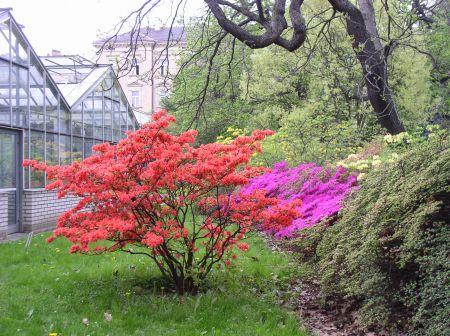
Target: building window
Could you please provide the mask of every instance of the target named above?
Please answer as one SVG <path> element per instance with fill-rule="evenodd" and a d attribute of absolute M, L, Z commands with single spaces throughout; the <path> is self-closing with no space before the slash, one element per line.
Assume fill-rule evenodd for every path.
<path fill-rule="evenodd" d="M 139 76 L 139 61 L 135 58 L 133 58 L 131 68 L 131 74 L 134 75 Z"/>
<path fill-rule="evenodd" d="M 140 92 L 138 91 L 131 91 L 131 101 L 132 107 L 139 107 L 140 105 Z"/>

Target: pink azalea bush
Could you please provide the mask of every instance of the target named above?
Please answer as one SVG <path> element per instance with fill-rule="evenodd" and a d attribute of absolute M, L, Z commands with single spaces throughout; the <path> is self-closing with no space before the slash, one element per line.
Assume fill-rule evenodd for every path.
<path fill-rule="evenodd" d="M 298 209 L 302 215 L 296 219 L 288 226 L 276 231 L 272 230 L 276 237 L 280 238 L 293 236 L 297 231 L 314 225 L 326 219 L 330 219 L 334 218 L 343 206 L 343 201 L 349 193 L 357 187 L 357 181 L 356 176 L 351 174 L 343 167 L 338 167 L 332 170 L 324 168 L 313 163 L 308 163 L 302 164 L 296 167 L 291 168 L 283 161 L 275 164 L 273 170 L 264 174 L 251 179 L 249 183 L 243 188 L 242 192 L 249 193 L 259 190 L 265 190 L 267 197 L 277 197 L 283 201 L 290 202 L 297 199 L 301 200 L 301 207 Z"/>

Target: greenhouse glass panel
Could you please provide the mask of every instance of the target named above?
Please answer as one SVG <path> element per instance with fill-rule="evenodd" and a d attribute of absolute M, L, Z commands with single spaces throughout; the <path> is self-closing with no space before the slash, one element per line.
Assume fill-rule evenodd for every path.
<path fill-rule="evenodd" d="M 28 65 L 28 57 L 27 48 L 25 43 L 20 36 L 20 34 L 15 24 L 13 22 L 12 24 L 12 28 L 10 44 L 11 46 L 11 57 L 13 61 L 19 64 L 24 65 Z"/>
<path fill-rule="evenodd" d="M 121 134 L 121 138 L 125 138 L 126 135 L 125 132 L 127 129 L 127 115 L 128 115 L 126 99 L 125 97 L 122 97 L 120 103 L 121 114 L 120 124 Z"/>
<path fill-rule="evenodd" d="M 38 161 L 44 161 L 45 156 L 44 147 L 44 132 L 38 132 L 30 131 L 30 159 Z M 30 188 L 43 188 L 45 183 L 44 173 L 40 171 L 31 170 L 30 177 Z"/>
<path fill-rule="evenodd" d="M 115 82 L 114 85 L 112 89 L 113 99 L 113 140 L 114 142 L 118 142 L 121 138 L 120 133 L 120 98 L 119 91 L 117 88 Z"/>
<path fill-rule="evenodd" d="M 112 102 L 109 97 L 108 99 L 105 95 L 104 102 L 104 140 L 107 141 L 112 141 Z"/>
<path fill-rule="evenodd" d="M 63 103 L 61 99 L 60 106 L 60 111 L 59 128 L 61 133 L 71 134 L 70 133 L 70 113 L 63 105 Z"/>
<path fill-rule="evenodd" d="M 93 99 L 92 95 L 89 95 L 83 102 L 83 115 L 84 131 L 83 135 L 88 137 L 92 137 L 93 135 Z"/>
<path fill-rule="evenodd" d="M 58 135 L 56 134 L 47 133 L 46 136 L 46 163 L 49 165 L 57 165 L 58 163 L 58 150 L 59 144 L 58 139 Z"/>
<path fill-rule="evenodd" d="M 9 28 L 10 20 L 6 20 L 2 22 L 0 22 L 0 57 L 4 58 L 8 60 L 10 59 L 10 50 L 9 46 L 10 32 Z"/>
<path fill-rule="evenodd" d="M 46 136 L 46 164 L 54 166 L 59 164 L 59 160 L 58 155 L 59 147 L 58 136 L 57 134 L 53 134 L 47 133 Z M 55 181 L 55 179 L 49 179 L 47 175 L 46 176 L 46 185 Z"/>
<path fill-rule="evenodd" d="M 47 77 L 46 81 L 45 96 L 46 122 L 46 130 L 56 132 L 58 131 L 58 94 L 52 85 L 49 79 Z"/>
<path fill-rule="evenodd" d="M 12 68 L 12 78 L 11 95 L 11 99 L 13 122 L 13 126 L 28 127 L 28 73 L 27 69 L 13 65 Z"/>
<path fill-rule="evenodd" d="M 81 161 L 83 158 L 83 138 L 77 137 L 73 137 L 72 140 L 72 160 L 73 162 L 77 161 Z"/>
<path fill-rule="evenodd" d="M 94 137 L 98 139 L 102 139 L 103 137 L 103 90 L 101 85 L 100 84 L 94 92 L 93 112 L 94 126 Z"/>
<path fill-rule="evenodd" d="M 13 188 L 16 184 L 16 169 L 15 162 L 16 158 L 14 153 L 16 148 L 15 135 L 5 132 L 0 132 L 0 189 L 5 188 Z"/>
<path fill-rule="evenodd" d="M 82 104 L 79 104 L 73 108 L 72 109 L 72 116 L 71 114 L 72 120 L 72 134 L 81 136 L 82 134 Z"/>
<path fill-rule="evenodd" d="M 84 141 L 84 158 L 87 158 L 91 156 L 92 154 L 93 139 L 87 138 L 85 138 Z"/>
<path fill-rule="evenodd" d="M 120 104 L 119 102 L 114 100 L 113 103 L 113 140 L 114 142 L 118 142 L 120 139 Z"/>
<path fill-rule="evenodd" d="M 10 73 L 9 69 L 9 63 L 0 59 L 0 124 L 10 125 L 11 123 L 10 119 L 11 117 L 10 97 L 9 74 Z M 3 43 L 0 39 L 0 44 Z"/>
<path fill-rule="evenodd" d="M 112 74 L 110 72 L 102 83 L 102 85 L 104 92 L 104 96 L 110 98 L 112 98 L 112 91 L 113 81 L 111 78 Z"/>
<path fill-rule="evenodd" d="M 31 60 L 32 62 L 30 68 L 30 127 L 33 129 L 44 129 L 44 81 L 42 73 L 40 67 L 36 64 L 37 60 L 32 57 Z"/>
<path fill-rule="evenodd" d="M 23 150 L 24 155 L 24 159 L 29 159 L 29 131 L 25 131 L 24 134 L 24 152 Z M 30 182 L 30 167 L 25 167 L 24 170 L 24 188 L 29 189 L 30 187 L 29 180 Z"/>
<path fill-rule="evenodd" d="M 63 165 L 69 165 L 71 162 L 71 137 L 66 135 L 60 135 L 59 144 L 59 148 L 60 164 Z"/>
<path fill-rule="evenodd" d="M 127 129 L 130 131 L 134 130 L 133 129 L 133 120 L 131 115 L 129 114 L 131 113 L 127 113 Z"/>

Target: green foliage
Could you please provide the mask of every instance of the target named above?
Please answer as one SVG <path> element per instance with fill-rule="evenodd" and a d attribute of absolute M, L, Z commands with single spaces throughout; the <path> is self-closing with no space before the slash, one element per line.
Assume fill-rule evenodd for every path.
<path fill-rule="evenodd" d="M 221 135 L 217 137 L 216 142 L 224 144 L 229 144 L 235 139 L 240 136 L 245 136 L 246 134 L 247 133 L 243 130 L 238 128 L 228 127 L 225 132 Z"/>
<path fill-rule="evenodd" d="M 277 135 L 266 140 L 264 153 L 256 159 L 268 165 L 281 160 L 286 160 L 295 165 L 301 162 L 312 161 L 322 164 L 344 159 L 384 132 L 379 126 L 369 102 L 362 75 L 361 66 L 352 48 L 352 40 L 346 32 L 345 20 L 339 16 L 324 27 L 320 23 L 330 18 L 332 11 L 322 11 L 330 4 L 323 0 L 312 0 L 304 10 L 303 15 L 309 19 L 308 39 L 303 47 L 291 53 L 275 45 L 253 51 L 229 36 L 225 37 L 213 60 L 215 46 L 213 42 L 220 29 L 214 20 L 194 20 L 189 29 L 187 46 L 180 64 L 192 58 L 191 62 L 183 69 L 174 82 L 174 91 L 167 103 L 178 119 L 183 130 L 191 126 L 193 118 L 198 117 L 192 126 L 200 130 L 199 143 L 215 141 L 219 136 L 225 137 L 229 126 L 250 132 L 255 129 L 271 129 L 277 131 Z M 381 41 L 391 47 L 387 63 L 390 85 L 394 94 L 397 108 L 409 133 L 430 123 L 440 123 L 448 119 L 448 85 L 438 83 L 448 71 L 448 26 L 442 11 L 436 14 L 435 21 L 431 29 L 425 22 L 407 26 L 417 19 L 406 3 L 389 0 L 374 2 Z M 208 69 L 211 65 L 209 85 L 205 88 Z M 200 28 L 202 22 L 207 22 L 205 31 Z"/>
<path fill-rule="evenodd" d="M 177 119 L 177 132 L 184 131 L 189 128 L 194 128 L 200 132 L 196 142 L 203 143 L 212 142 L 230 126 L 243 128 L 247 125 L 248 106 L 244 104 L 239 94 L 239 87 L 242 74 L 245 70 L 245 63 L 249 55 L 248 49 L 241 43 L 230 36 L 226 36 L 221 42 L 220 46 L 217 50 L 215 41 L 220 34 L 220 28 L 215 20 L 206 22 L 202 19 L 195 19 L 186 27 L 188 40 L 179 63 L 181 69 L 174 81 L 174 88 L 170 98 L 165 100 L 164 104 Z M 201 28 L 205 22 L 206 28 Z"/>
<path fill-rule="evenodd" d="M 236 271 L 231 274 L 223 269 L 215 271 L 208 290 L 196 296 L 179 296 L 169 291 L 167 286 L 162 280 L 156 267 L 149 267 L 144 259 L 129 255 L 113 253 L 96 257 L 65 254 L 69 243 L 61 240 L 49 245 L 44 242 L 48 234 L 36 235 L 27 250 L 22 241 L 0 244 L 0 335 L 48 335 L 55 332 L 59 335 L 178 335 L 187 336 L 210 335 L 278 335 L 283 336 L 308 335 L 299 329 L 299 322 L 295 315 L 276 305 L 278 293 L 284 283 L 288 283 L 295 269 L 285 254 L 270 251 L 260 237 L 252 239 L 252 248 L 240 257 L 242 261 Z M 106 313 L 113 318 L 108 321 Z"/>
<path fill-rule="evenodd" d="M 395 94 L 395 102 L 401 119 L 405 125 L 406 129 L 410 131 L 418 126 L 424 126 L 432 119 L 438 100 L 434 97 L 432 92 L 431 73 L 432 68 L 431 63 L 426 56 L 411 48 L 405 47 L 398 47 L 389 60 L 389 66 L 390 84 L 392 89 Z M 419 66 L 411 66 L 411 64 L 417 65 Z"/>
<path fill-rule="evenodd" d="M 447 224 L 450 213 L 450 152 L 447 147 L 448 142 L 435 140 L 414 145 L 412 149 L 404 152 L 396 162 L 383 164 L 380 169 L 371 170 L 362 183 L 361 189 L 343 210 L 340 220 L 326 230 L 317 244 L 317 265 L 324 297 L 336 296 L 357 300 L 361 321 L 367 325 L 389 328 L 403 327 L 416 331 L 418 335 L 444 335 L 450 332 L 448 317 L 450 312 L 448 282 L 450 271 L 448 252 L 450 248 L 450 231 Z"/>
<path fill-rule="evenodd" d="M 446 2 L 443 2 L 441 10 L 435 16 L 435 22 L 431 31 L 431 33 L 427 34 L 425 40 L 427 44 L 427 50 L 433 57 L 432 62 L 433 68 L 431 72 L 432 80 L 432 90 L 436 103 L 434 110 L 434 115 L 433 119 L 448 128 L 450 125 L 450 105 L 449 82 L 450 56 L 450 48 L 448 47 L 450 44 L 450 26 L 448 23 L 448 6 Z"/>
<path fill-rule="evenodd" d="M 447 131 L 443 129 L 438 125 L 429 125 L 425 128 L 419 127 L 411 132 L 403 132 L 396 135 L 392 135 L 388 134 L 383 137 L 376 137 L 371 143 L 366 145 L 356 153 L 352 153 L 344 159 L 337 162 L 337 165 L 341 166 L 351 171 L 359 173 L 358 180 L 362 180 L 370 170 L 378 168 L 383 169 L 383 164 L 396 162 L 400 158 L 399 154 L 412 149 L 419 144 L 424 144 L 430 141 L 437 143 L 445 143 L 448 135 Z"/>
<path fill-rule="evenodd" d="M 264 150 L 261 159 L 270 164 L 278 161 L 285 160 L 294 165 L 301 162 L 316 162 L 319 164 L 324 164 L 328 162 L 332 162 L 358 150 L 365 142 L 368 137 L 372 137 L 363 129 L 359 129 L 354 120 L 339 120 L 332 116 L 326 106 L 320 103 L 313 103 L 302 108 L 298 107 L 293 109 L 289 114 L 282 119 L 282 125 L 276 135 L 264 141 Z"/>

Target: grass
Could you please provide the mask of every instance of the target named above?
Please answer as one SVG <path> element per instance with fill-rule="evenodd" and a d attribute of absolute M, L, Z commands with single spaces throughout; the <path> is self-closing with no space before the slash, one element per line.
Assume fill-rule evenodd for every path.
<path fill-rule="evenodd" d="M 51 244 L 45 244 L 46 233 L 34 237 L 30 246 L 26 250 L 23 241 L 0 244 L 0 335 L 47 335 L 54 333 L 61 335 L 223 335 L 307 335 L 301 328 L 295 314 L 276 305 L 279 286 L 293 276 L 293 268 L 287 255 L 270 251 L 261 238 L 254 238 L 249 252 L 241 256 L 232 270 L 217 269 L 211 275 L 208 290 L 197 296 L 178 296 L 164 288 L 156 268 L 146 258 L 119 253 L 97 256 L 68 255 L 68 243 L 61 239 Z M 105 312 L 112 315 L 112 321 L 105 320 Z M 88 319 L 88 324 L 83 323 L 83 319 Z"/>

